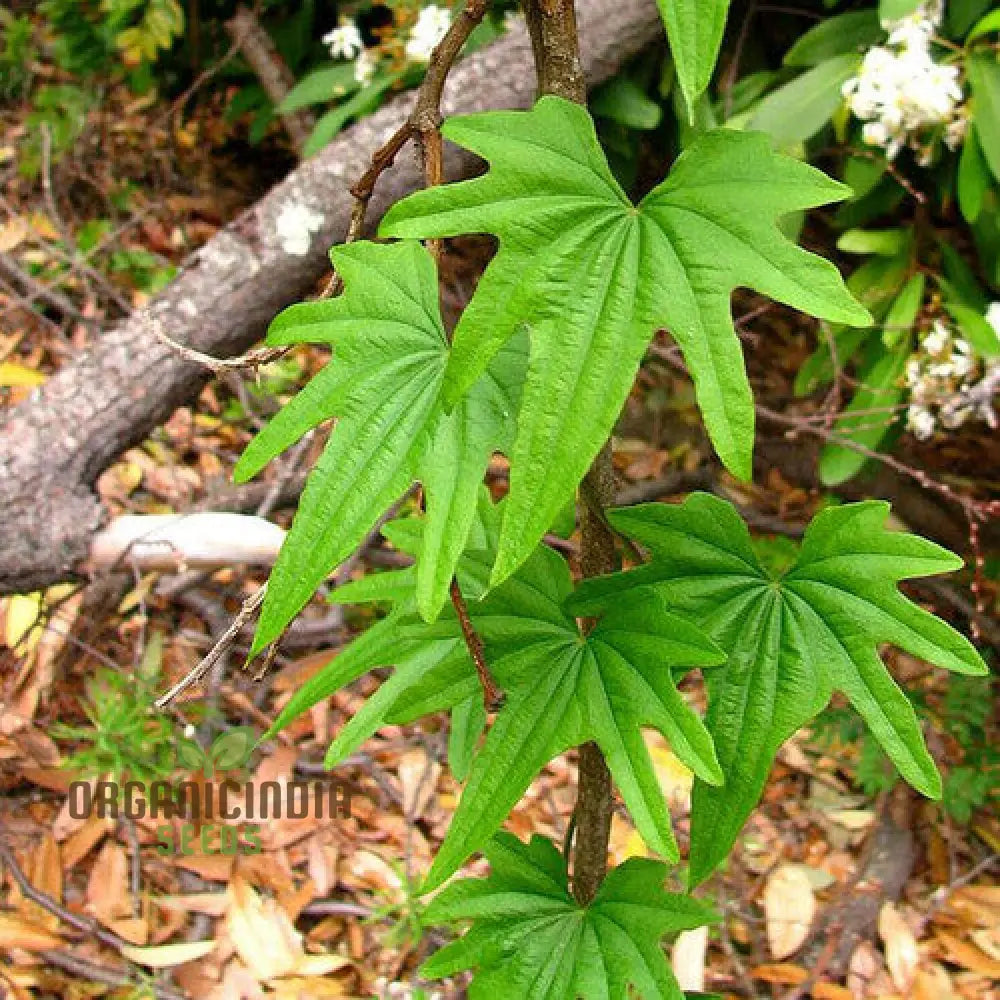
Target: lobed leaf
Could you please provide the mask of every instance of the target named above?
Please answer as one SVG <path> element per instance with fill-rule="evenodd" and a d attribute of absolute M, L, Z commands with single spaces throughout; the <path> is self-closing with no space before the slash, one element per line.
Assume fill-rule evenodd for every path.
<path fill-rule="evenodd" d="M 452 412 L 446 413 L 439 398 L 450 351 L 439 310 L 436 269 L 428 252 L 416 242 L 407 241 L 391 246 L 360 242 L 334 248 L 331 257 L 346 286 L 338 298 L 295 305 L 278 315 L 269 329 L 268 344 L 317 343 L 332 346 L 335 357 L 249 445 L 233 475 L 244 481 L 310 429 L 335 416 L 337 423 L 318 462 L 310 474 L 295 519 L 271 575 L 251 655 L 275 640 L 331 571 L 358 546 L 387 507 L 403 495 L 417 477 L 424 481 L 427 494 L 427 529 L 416 575 L 417 606 L 426 619 L 433 619 L 447 599 L 447 589 L 472 524 L 476 494 L 493 450 L 509 446 L 526 356 L 525 342 L 512 338 Z"/>
<path fill-rule="evenodd" d="M 952 571 L 963 565 L 959 557 L 917 536 L 885 530 L 889 504 L 873 501 L 830 508 L 818 514 L 809 527 L 794 565 L 785 574 L 773 578 L 756 559 L 745 524 L 730 503 L 706 494 L 693 494 L 681 505 L 650 504 L 610 513 L 615 528 L 649 548 L 653 561 L 634 570 L 583 583 L 566 606 L 576 614 L 590 613 L 622 600 L 625 593 L 659 592 L 670 607 L 702 627 L 729 656 L 724 670 L 708 672 L 709 710 L 706 720 L 724 776 L 723 785 L 710 785 L 698 776 L 693 794 L 691 883 L 703 881 L 725 857 L 760 795 L 779 745 L 826 705 L 834 689 L 845 693 L 907 781 L 927 796 L 940 796 L 940 777 L 924 744 L 917 716 L 878 656 L 878 644 L 889 643 L 947 669 L 966 674 L 985 674 L 984 661 L 965 637 L 903 596 L 896 587 L 901 580 Z"/>
<path fill-rule="evenodd" d="M 465 936 L 439 950 L 422 966 L 421 975 L 436 979 L 467 969 L 477 970 L 469 990 L 470 1000 L 512 996 L 524 1000 L 577 1000 L 581 998 L 664 1000 L 684 1000 L 660 944 L 663 936 L 714 922 L 719 918 L 708 906 L 690 897 L 663 891 L 667 866 L 648 859 L 633 858 L 610 872 L 590 905 L 581 907 L 570 894 L 565 860 L 550 841 L 535 835 L 527 845 L 508 833 L 500 833 L 486 849 L 492 872 L 484 879 L 459 881 L 447 887 L 429 904 L 424 917 L 431 924 L 473 921 Z"/>
<path fill-rule="evenodd" d="M 380 226 L 382 235 L 427 238 L 485 231 L 498 235 L 500 247 L 458 325 L 444 380 L 445 401 L 455 406 L 514 332 L 528 330 L 530 355 L 511 459 L 510 491 L 492 583 L 501 583 L 524 561 L 561 511 L 614 425 L 653 332 L 666 326 L 683 349 L 710 435 L 723 461 L 738 475 L 748 478 L 753 440 L 753 405 L 729 306 L 732 289 L 742 284 L 820 316 L 856 325 L 869 323 L 869 315 L 847 294 L 835 266 L 788 243 L 775 223 L 783 214 L 846 198 L 848 190 L 809 166 L 773 152 L 765 135 L 718 130 L 701 135 L 677 160 L 668 179 L 634 206 L 612 175 L 586 110 L 556 97 L 543 97 L 530 112 L 494 112 L 449 119 L 445 136 L 491 161 L 485 177 L 419 192 L 392 207 Z"/>

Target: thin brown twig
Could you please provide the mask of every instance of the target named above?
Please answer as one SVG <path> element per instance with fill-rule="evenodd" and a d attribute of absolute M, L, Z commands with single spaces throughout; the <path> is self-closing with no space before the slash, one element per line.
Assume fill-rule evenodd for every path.
<path fill-rule="evenodd" d="M 154 317 L 150 317 L 150 325 L 154 336 L 188 361 L 204 366 L 217 375 L 245 369 L 257 369 L 282 357 L 291 349 L 288 347 L 256 349 L 234 358 L 217 358 L 175 341 L 165 332 L 160 321 Z"/>
<path fill-rule="evenodd" d="M 179 696 L 206 676 L 226 654 L 238 637 L 242 629 L 254 616 L 264 600 L 267 585 L 264 584 L 252 593 L 244 602 L 239 612 L 206 656 L 178 682 L 153 703 L 157 709 L 165 709 Z"/>
<path fill-rule="evenodd" d="M 503 693 L 492 677 L 487 664 L 482 640 L 473 626 L 467 605 L 459 587 L 457 580 L 453 577 L 449 589 L 450 597 L 458 618 L 463 637 L 474 664 L 483 690 L 484 706 L 488 712 L 496 711 L 502 706 L 504 699 Z"/>
<path fill-rule="evenodd" d="M 117 950 L 126 944 L 125 940 L 114 933 L 103 928 L 95 921 L 69 910 L 46 893 L 36 888 L 30 881 L 17 860 L 12 850 L 0 834 L 0 859 L 7 868 L 18 887 L 22 896 L 58 918 L 64 923 L 78 931 L 93 937 L 101 943 Z"/>
<path fill-rule="evenodd" d="M 46 964 L 73 975 L 75 983 L 89 982 L 106 984 L 110 986 L 124 986 L 141 987 L 149 991 L 156 1000 L 185 1000 L 185 995 L 164 986 L 149 983 L 147 978 L 135 969 L 124 967 L 116 970 L 72 954 L 53 949 L 48 949 L 38 953 Z"/>

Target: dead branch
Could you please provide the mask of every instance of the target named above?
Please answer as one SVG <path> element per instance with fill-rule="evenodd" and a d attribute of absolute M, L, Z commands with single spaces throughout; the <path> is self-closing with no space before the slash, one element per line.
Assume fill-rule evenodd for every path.
<path fill-rule="evenodd" d="M 275 106 L 279 105 L 295 83 L 294 76 L 276 49 L 270 37 L 260 24 L 254 12 L 246 7 L 240 6 L 233 17 L 225 24 L 226 31 L 256 75 L 268 97 Z M 279 113 L 282 124 L 297 150 L 301 151 L 309 137 L 315 124 L 314 116 L 307 110 Z"/>

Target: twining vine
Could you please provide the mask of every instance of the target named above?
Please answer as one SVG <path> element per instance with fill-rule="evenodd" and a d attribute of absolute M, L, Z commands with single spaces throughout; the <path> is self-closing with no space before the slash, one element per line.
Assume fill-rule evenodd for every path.
<path fill-rule="evenodd" d="M 759 562 L 745 523 L 731 504 L 698 492 L 679 505 L 651 504 L 615 511 L 611 433 L 653 335 L 665 327 L 680 347 L 711 439 L 723 463 L 737 477 L 751 478 L 755 408 L 731 314 L 731 290 L 742 285 L 824 319 L 861 329 L 871 322 L 832 264 L 795 246 L 777 226 L 782 215 L 846 199 L 850 190 L 804 163 L 775 152 L 764 134 L 719 128 L 697 134 L 660 185 L 635 204 L 609 169 L 588 111 L 572 0 L 526 0 L 523 7 L 536 61 L 539 97 L 531 111 L 483 113 L 441 122 L 440 101 L 448 70 L 487 8 L 486 0 L 470 0 L 434 54 L 410 120 L 385 144 L 357 185 L 347 242 L 331 251 L 336 276 L 321 299 L 292 306 L 271 323 L 268 345 L 327 344 L 332 360 L 249 445 L 235 472 L 244 480 L 324 420 L 336 420 L 263 596 L 252 654 L 271 648 L 320 585 L 417 482 L 419 501 L 380 530 L 414 565 L 350 581 L 332 592 L 340 603 L 374 603 L 386 613 L 297 691 L 271 729 L 272 735 L 310 707 L 378 666 L 392 672 L 336 736 L 325 760 L 333 768 L 381 727 L 450 712 L 449 762 L 464 794 L 421 891 L 443 888 L 426 910 L 429 922 L 472 926 L 424 965 L 427 977 L 474 969 L 470 997 L 681 997 L 661 947 L 662 936 L 717 920 L 706 903 L 663 889 L 680 852 L 642 733 L 656 728 L 695 775 L 687 882 L 692 891 L 724 862 L 759 797 L 779 747 L 842 691 L 907 781 L 927 796 L 941 795 L 941 781 L 911 704 L 891 677 L 878 651 L 884 642 L 958 673 L 983 674 L 986 666 L 969 640 L 898 592 L 900 581 L 956 570 L 962 561 L 929 541 L 887 529 L 888 505 L 878 501 L 830 507 L 813 518 L 794 563 L 778 573 Z M 579 759 L 578 799 L 564 851 L 539 836 L 525 844 L 498 829 L 535 777 L 551 758 L 575 748 Z M 660 0 L 680 89 L 691 108 L 713 73 L 728 3 Z M 500 246 L 454 330 L 445 329 L 437 292 L 442 240 L 467 233 L 492 233 Z M 392 207 L 380 225 L 381 243 L 363 240 L 368 202 L 379 177 L 412 139 L 418 143 L 428 187 Z M 633 859 L 607 872 L 615 787 L 649 849 L 664 860 Z M 442 183 L 445 138 L 483 157 L 489 172 L 469 182 Z M 546 537 L 574 501 L 580 533 L 578 577 Z M 510 458 L 509 493 L 497 503 L 482 485 L 488 462 L 499 451 Z M 702 719 L 678 691 L 677 680 L 692 669 L 704 671 L 709 710 Z M 487 879 L 447 882 L 476 851 L 491 862 Z"/>

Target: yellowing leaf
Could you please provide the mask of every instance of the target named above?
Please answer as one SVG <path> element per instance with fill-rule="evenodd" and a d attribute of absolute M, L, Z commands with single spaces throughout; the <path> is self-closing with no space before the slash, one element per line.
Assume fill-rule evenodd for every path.
<path fill-rule="evenodd" d="M 172 968 L 205 957 L 215 949 L 217 942 L 211 940 L 178 943 L 174 944 L 144 947 L 128 945 L 120 948 L 121 954 L 133 962 L 154 969 Z"/>
<path fill-rule="evenodd" d="M 34 387 L 43 383 L 47 379 L 44 374 L 14 362 L 0 362 L 0 387 Z"/>
<path fill-rule="evenodd" d="M 38 623 L 41 607 L 42 596 L 41 591 L 26 595 L 14 595 L 6 598 L 4 602 L 6 607 L 5 624 L 5 641 L 7 646 L 12 649 L 18 647 Z"/>

